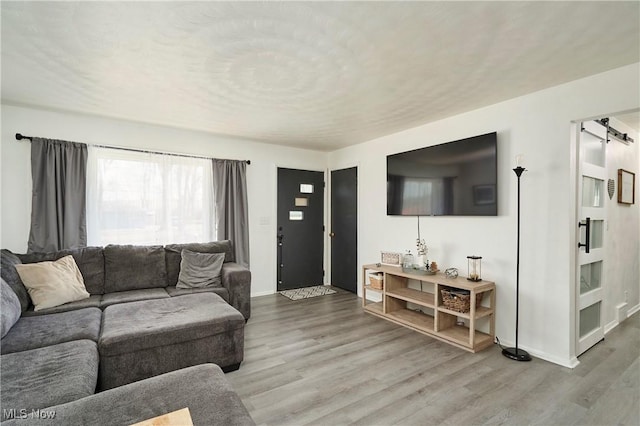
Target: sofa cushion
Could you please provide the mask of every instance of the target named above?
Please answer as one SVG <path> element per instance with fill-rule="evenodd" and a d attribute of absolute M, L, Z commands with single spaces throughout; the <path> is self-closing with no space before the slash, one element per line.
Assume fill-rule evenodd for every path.
<path fill-rule="evenodd" d="M 232 244 L 230 240 L 224 240 L 215 242 L 201 243 L 173 244 L 164 246 L 165 251 L 167 278 L 168 286 L 176 286 L 180 270 L 180 266 L 182 258 L 182 250 L 185 249 L 195 252 L 202 253 L 225 253 L 225 263 L 230 262 L 234 262 L 235 258 Z"/>
<path fill-rule="evenodd" d="M 183 248 L 182 255 L 181 267 L 176 288 L 190 288 L 221 287 L 221 282 L 220 275 L 225 256 L 225 253 L 202 253 L 194 252 Z"/>
<path fill-rule="evenodd" d="M 160 246 L 109 245 L 104 248 L 105 268 L 105 293 L 139 289 L 167 287 L 167 276 L 165 268 L 165 259 L 164 248 Z"/>
<path fill-rule="evenodd" d="M 231 329 L 244 328 L 245 322 L 241 314 L 217 295 L 212 293 L 204 293 L 162 299 L 150 300 L 108 306 L 103 312 L 103 326 L 99 342 L 101 355 L 115 355 L 158 346 L 169 345 L 225 332 Z"/>
<path fill-rule="evenodd" d="M 26 311 L 31 306 L 31 300 L 26 289 L 15 267 L 17 265 L 22 263 L 20 259 L 15 254 L 8 250 L 2 249 L 0 252 L 0 275 L 14 291 L 20 302 L 22 312 Z"/>
<path fill-rule="evenodd" d="M 168 298 L 170 297 L 164 288 L 154 288 L 152 289 L 147 289 L 123 291 L 106 294 L 102 296 L 101 304 L 101 308 L 105 308 L 108 306 L 120 303 L 124 303 L 154 299 Z"/>
<path fill-rule="evenodd" d="M 5 336 L 18 320 L 22 314 L 20 302 L 17 296 L 10 286 L 6 283 L 4 279 L 0 278 L 0 320 L 1 338 L 4 338 Z"/>
<path fill-rule="evenodd" d="M 17 254 L 18 258 L 24 263 L 33 263 L 47 261 L 54 261 L 68 255 L 72 255 L 83 277 L 86 289 L 91 294 L 104 294 L 104 257 L 102 247 L 84 247 L 86 248 L 69 249 L 48 253 L 39 253 Z"/>
<path fill-rule="evenodd" d="M 197 294 L 113 305 L 104 309 L 102 331 L 98 342 L 100 355 L 99 388 L 105 390 L 179 369 L 210 362 L 230 370 L 238 367 L 244 357 L 244 317 L 236 310 L 214 293 Z"/>
<path fill-rule="evenodd" d="M 56 313 L 72 311 L 80 309 L 91 308 L 100 308 L 101 304 L 102 295 L 91 295 L 89 298 L 81 300 L 60 305 L 55 307 L 43 309 L 39 311 L 34 311 L 32 306 L 28 311 L 23 312 L 22 317 L 30 316 L 35 316 Z"/>
<path fill-rule="evenodd" d="M 35 311 L 47 308 L 58 306 L 62 304 L 89 298 L 90 294 L 86 291 L 83 278 L 72 256 L 69 255 L 55 261 L 48 261 L 30 264 L 24 264 L 16 265 L 16 268 L 33 302 Z"/>
<path fill-rule="evenodd" d="M 211 364 L 204 364 L 168 373 L 106 391 L 68 403 L 47 408 L 46 412 L 55 412 L 56 423 L 71 426 L 96 425 L 113 426 L 128 425 L 188 407 L 194 425 L 221 425 L 238 426 L 255 424 L 237 394 L 233 389 L 218 366 Z M 7 425 L 51 425 L 51 421 L 46 419 L 31 418 L 20 420 L 12 420 Z"/>
<path fill-rule="evenodd" d="M 93 394 L 96 388 L 98 369 L 98 353 L 95 341 L 80 340 L 1 356 L 1 392 L 2 419 L 4 420 L 20 410 L 30 410 L 66 403 Z"/>
<path fill-rule="evenodd" d="M 166 291 L 171 297 L 185 295 L 197 293 L 208 293 L 206 292 L 214 293 L 218 295 L 224 299 L 228 303 L 229 301 L 229 292 L 226 288 L 222 287 L 213 287 L 197 288 L 193 288 L 183 289 L 175 287 L 167 287 Z"/>
<path fill-rule="evenodd" d="M 99 308 L 88 308 L 55 314 L 26 317 L 22 317 L 2 340 L 0 347 L 2 354 L 24 351 L 76 340 L 91 340 L 97 343 L 101 326 L 102 312 Z"/>

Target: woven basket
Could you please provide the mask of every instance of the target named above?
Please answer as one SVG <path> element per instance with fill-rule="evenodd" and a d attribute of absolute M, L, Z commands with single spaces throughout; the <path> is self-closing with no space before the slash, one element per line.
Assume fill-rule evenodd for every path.
<path fill-rule="evenodd" d="M 371 275 L 370 278 L 371 287 L 374 289 L 381 290 L 383 289 L 383 277 L 381 276 L 375 275 Z"/>
<path fill-rule="evenodd" d="M 468 313 L 470 310 L 470 301 L 471 297 L 470 292 L 463 290 L 446 288 L 442 288 L 441 293 L 444 307 L 450 310 L 462 313 Z M 476 308 L 482 303 L 483 293 L 476 293 Z"/>

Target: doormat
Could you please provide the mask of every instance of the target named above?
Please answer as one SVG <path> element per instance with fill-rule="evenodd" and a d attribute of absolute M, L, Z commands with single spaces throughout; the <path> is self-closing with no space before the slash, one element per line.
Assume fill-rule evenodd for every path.
<path fill-rule="evenodd" d="M 328 286 L 321 285 L 317 285 L 319 286 L 306 287 L 295 289 L 281 291 L 278 293 L 292 300 L 298 300 L 310 298 L 324 295 L 338 293 Z"/>

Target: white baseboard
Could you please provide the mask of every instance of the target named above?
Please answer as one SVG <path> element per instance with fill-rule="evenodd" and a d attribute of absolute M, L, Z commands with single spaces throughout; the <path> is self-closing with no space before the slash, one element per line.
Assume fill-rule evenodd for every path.
<path fill-rule="evenodd" d="M 639 310 L 640 312 L 640 304 L 638 304 L 627 311 L 627 317 L 629 317 L 638 312 Z"/>
<path fill-rule="evenodd" d="M 620 324 L 619 323 L 617 320 L 615 320 L 605 325 L 604 330 L 604 334 L 606 335 L 616 327 Z"/>
<path fill-rule="evenodd" d="M 251 294 L 251 298 L 256 297 L 262 296 L 275 294 L 275 292 L 273 291 L 263 291 L 261 292 L 256 292 Z"/>
<path fill-rule="evenodd" d="M 541 359 L 564 367 L 573 369 L 579 365 L 579 361 L 577 357 L 565 358 L 560 357 L 522 345 L 519 345 L 519 349 L 522 349 L 526 351 L 533 357 Z M 512 347 L 515 345 L 513 342 L 503 341 L 501 339 L 500 344 L 504 347 Z"/>
<path fill-rule="evenodd" d="M 630 317 L 639 311 L 640 311 L 640 304 L 637 305 L 627 310 L 626 315 L 623 314 L 624 319 L 623 320 Z M 621 323 L 617 320 L 613 320 L 609 324 L 605 325 L 604 332 L 606 334 L 607 334 Z M 622 304 L 621 304 L 616 307 L 617 309 L 625 307 L 626 303 Z"/>

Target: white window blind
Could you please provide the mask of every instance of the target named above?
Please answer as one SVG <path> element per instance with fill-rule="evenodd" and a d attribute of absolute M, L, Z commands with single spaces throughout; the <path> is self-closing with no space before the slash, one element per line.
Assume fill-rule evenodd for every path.
<path fill-rule="evenodd" d="M 87 174 L 87 236 L 89 245 L 102 246 L 109 244 L 160 244 L 216 241 L 213 202 L 212 164 L 210 160 L 158 154 L 127 151 L 98 147 L 89 147 L 89 158 Z"/>

